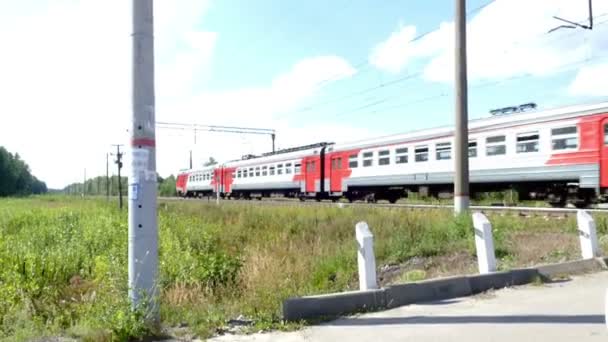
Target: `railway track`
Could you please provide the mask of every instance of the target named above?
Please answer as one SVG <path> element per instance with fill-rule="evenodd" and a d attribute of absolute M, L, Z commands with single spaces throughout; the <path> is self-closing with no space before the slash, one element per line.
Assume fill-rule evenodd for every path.
<path fill-rule="evenodd" d="M 345 202 L 315 201 L 300 201 L 295 199 L 273 198 L 274 199 L 252 200 L 248 201 L 244 200 L 220 200 L 220 203 L 233 204 L 256 205 L 296 206 L 303 206 L 350 207 L 399 208 L 410 209 L 433 209 L 452 210 L 454 205 L 442 204 L 419 204 L 397 203 L 393 204 L 387 203 L 365 203 L 359 202 L 349 203 Z M 518 213 L 523 215 L 530 214 L 528 215 L 536 214 L 555 215 L 574 214 L 581 209 L 573 208 L 556 208 L 513 206 L 470 206 L 471 211 L 491 212 Z M 181 201 L 211 203 L 216 201 L 213 197 L 208 200 L 202 199 L 191 199 L 171 197 L 161 197 L 160 201 Z M 608 214 L 608 209 L 594 208 L 589 208 L 585 210 L 591 213 Z"/>

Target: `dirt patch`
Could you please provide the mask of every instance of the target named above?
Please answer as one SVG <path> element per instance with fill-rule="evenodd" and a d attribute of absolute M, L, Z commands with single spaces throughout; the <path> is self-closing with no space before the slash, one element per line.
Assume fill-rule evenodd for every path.
<path fill-rule="evenodd" d="M 505 243 L 506 250 L 504 255 L 497 255 L 497 265 L 499 270 L 503 270 L 524 267 L 530 267 L 541 264 L 562 262 L 580 259 L 580 248 L 578 238 L 575 234 L 560 232 L 522 232 L 510 234 Z M 381 266 L 378 276 L 381 286 L 422 280 L 427 279 L 459 275 L 478 274 L 478 268 L 476 256 L 463 251 L 443 255 L 428 257 L 414 257 L 401 264 Z"/>
<path fill-rule="evenodd" d="M 386 265 L 381 268 L 378 277 L 381 286 L 397 283 L 408 282 L 407 273 L 417 271 L 416 274 L 423 274 L 422 278 L 425 279 L 467 274 L 474 274 L 477 269 L 477 261 L 475 257 L 465 252 L 456 252 L 450 254 L 428 257 L 415 257 L 402 264 L 396 265 Z M 419 279 L 412 279 L 408 281 L 421 280 Z"/>
<path fill-rule="evenodd" d="M 501 265 L 504 266 L 526 267 L 546 263 L 555 263 L 578 259 L 580 256 L 580 247 L 578 238 L 575 234 L 560 232 L 523 232 L 511 234 L 508 238 L 506 244 L 509 254 L 512 260 L 504 260 L 505 263 L 512 262 L 512 265 Z"/>

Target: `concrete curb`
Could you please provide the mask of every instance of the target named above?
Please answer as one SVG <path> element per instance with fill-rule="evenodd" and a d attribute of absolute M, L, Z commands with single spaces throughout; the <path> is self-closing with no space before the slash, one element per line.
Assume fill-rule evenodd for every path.
<path fill-rule="evenodd" d="M 377 311 L 415 303 L 449 299 L 468 296 L 484 292 L 491 289 L 498 289 L 511 286 L 528 284 L 539 278 L 551 278 L 557 275 L 576 274 L 595 272 L 607 269 L 606 265 L 608 258 L 597 258 L 556 264 L 544 265 L 532 268 L 517 269 L 480 275 L 460 276 L 436 279 L 404 284 L 392 285 L 382 289 L 366 291 L 356 291 L 304 297 L 290 298 L 283 302 L 283 319 L 289 321 L 324 318 L 369 311 Z"/>
<path fill-rule="evenodd" d="M 380 310 L 386 307 L 386 300 L 385 289 L 377 289 L 379 290 L 356 291 L 305 297 L 287 299 L 283 304 L 283 316 L 284 320 L 295 321 L 303 319 L 318 318 L 368 311 Z"/>

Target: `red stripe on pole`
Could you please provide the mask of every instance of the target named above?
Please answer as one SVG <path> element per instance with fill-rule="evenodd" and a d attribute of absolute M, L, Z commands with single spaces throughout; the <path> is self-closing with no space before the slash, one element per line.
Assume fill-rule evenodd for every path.
<path fill-rule="evenodd" d="M 134 146 L 142 146 L 155 147 L 155 139 L 147 138 L 140 138 L 138 139 L 133 139 L 131 143 L 133 147 Z"/>

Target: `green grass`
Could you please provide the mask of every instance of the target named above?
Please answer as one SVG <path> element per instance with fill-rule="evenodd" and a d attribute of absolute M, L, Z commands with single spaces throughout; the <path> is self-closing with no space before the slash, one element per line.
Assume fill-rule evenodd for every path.
<path fill-rule="evenodd" d="M 463 252 L 474 255 L 474 238 L 469 217 L 455 217 L 447 210 L 426 211 L 397 209 L 278 206 L 257 206 L 248 204 L 226 203 L 219 206 L 208 202 L 181 201 L 159 204 L 161 318 L 164 327 L 186 326 L 191 333 L 203 337 L 211 335 L 228 320 L 242 314 L 255 321 L 255 329 L 291 329 L 299 325 L 281 323 L 281 302 L 287 297 L 357 289 L 356 247 L 353 228 L 358 221 L 366 220 L 375 236 L 375 250 L 378 266 L 402 263 L 413 257 L 429 258 Z M 142 323 L 141 313 L 130 310 L 127 298 L 127 210 L 120 212 L 115 205 L 100 199 L 94 200 L 50 196 L 27 199 L 0 199 L 0 339 L 24 340 L 34 337 L 64 335 L 89 340 L 123 340 L 157 333 Z M 501 260 L 509 261 L 508 267 L 521 266 L 513 237 L 532 231 L 570 234 L 576 239 L 573 219 L 559 221 L 496 215 L 491 218 L 494 225 L 495 243 Z M 414 281 L 426 276 L 425 270 L 404 275 L 403 281 Z M 606 234 L 607 220 L 603 217 L 598 220 L 599 233 Z"/>

